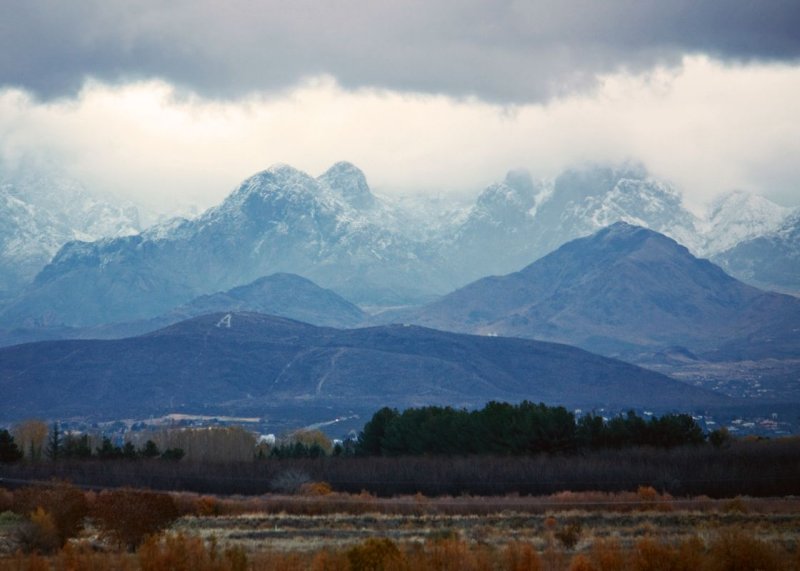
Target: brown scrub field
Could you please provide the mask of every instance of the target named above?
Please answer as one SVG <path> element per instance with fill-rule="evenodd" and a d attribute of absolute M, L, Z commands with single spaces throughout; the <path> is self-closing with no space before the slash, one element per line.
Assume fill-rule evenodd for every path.
<path fill-rule="evenodd" d="M 49 491 L 44 489 L 3 491 L 0 495 L 0 570 L 164 569 L 187 570 L 378 570 L 503 570 L 800 569 L 800 497 L 767 498 L 739 497 L 720 499 L 705 497 L 673 497 L 646 486 L 627 492 L 564 492 L 543 496 L 404 496 L 380 497 L 367 493 L 353 494 L 334 492 L 323 482 L 306 483 L 295 495 L 217 496 L 182 493 L 157 493 L 132 490 L 82 491 L 62 483 Z M 134 507 L 146 504 L 164 518 L 147 531 L 139 524 L 155 515 Z M 72 506 L 74 528 L 59 539 L 60 527 L 70 525 L 65 506 Z M 111 515 L 102 506 L 114 506 Z"/>

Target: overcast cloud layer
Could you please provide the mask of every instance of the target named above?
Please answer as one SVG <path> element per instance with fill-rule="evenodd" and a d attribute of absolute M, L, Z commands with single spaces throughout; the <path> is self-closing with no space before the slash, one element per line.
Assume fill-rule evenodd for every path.
<path fill-rule="evenodd" d="M 545 178 L 580 162 L 639 160 L 655 175 L 675 182 L 695 209 L 718 193 L 737 188 L 761 193 L 785 204 L 800 205 L 800 108 L 800 1 L 688 1 L 543 2 L 478 0 L 378 2 L 362 0 L 273 2 L 192 0 L 119 2 L 111 0 L 74 2 L 0 0 L 0 167 L 7 169 L 37 161 L 50 162 L 95 189 L 141 200 L 165 211 L 184 201 L 207 206 L 219 201 L 241 179 L 278 161 L 318 174 L 337 160 L 348 159 L 364 169 L 372 185 L 382 192 L 476 192 L 511 169 L 522 166 Z"/>
<path fill-rule="evenodd" d="M 248 93 L 287 88 L 306 77 L 329 74 L 346 88 L 365 87 L 477 97 L 501 102 L 530 102 L 595 85 L 597 75 L 624 69 L 635 72 L 658 65 L 679 63 L 684 54 L 703 53 L 724 61 L 795 61 L 800 55 L 800 3 L 795 0 L 643 0 L 534 2 L 529 0 L 408 0 L 393 2 L 366 0 L 305 0 L 279 1 L 225 0 L 119 1 L 1 0 L 0 37 L 0 83 L 25 88 L 44 98 L 75 94 L 88 76 L 112 83 L 155 77 L 208 96 L 237 97 Z"/>

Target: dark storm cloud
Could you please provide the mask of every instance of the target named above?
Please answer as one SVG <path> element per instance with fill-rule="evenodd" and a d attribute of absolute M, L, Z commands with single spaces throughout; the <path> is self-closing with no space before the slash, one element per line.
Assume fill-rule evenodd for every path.
<path fill-rule="evenodd" d="M 796 0 L 718 0 L 530 2 L 464 0 L 383 2 L 364 0 L 317 1 L 295 0 L 288 2 L 243 0 L 118 1 L 0 0 L 0 85 L 22 87 L 44 98 L 73 94 L 88 76 L 112 82 L 159 78 L 210 97 L 237 97 L 251 92 L 283 89 L 306 77 L 329 73 L 346 87 L 372 87 L 478 97 L 492 101 L 519 102 L 540 100 L 592 85 L 597 74 L 625 69 L 638 72 L 658 64 L 676 64 L 685 53 L 705 53 L 724 60 L 795 61 L 800 55 L 800 3 Z"/>

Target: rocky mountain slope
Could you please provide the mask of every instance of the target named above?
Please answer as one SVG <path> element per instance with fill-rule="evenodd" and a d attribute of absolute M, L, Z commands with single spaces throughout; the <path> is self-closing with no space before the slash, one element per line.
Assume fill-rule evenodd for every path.
<path fill-rule="evenodd" d="M 767 330 L 800 353 L 800 300 L 789 296 L 765 292 L 739 282 L 710 262 L 694 257 L 687 249 L 668 237 L 644 228 L 618 222 L 587 237 L 574 240 L 519 271 L 504 276 L 483 278 L 416 311 L 393 317 L 440 329 L 558 341 L 605 354 L 629 356 L 678 345 L 696 353 L 710 351 L 759 331 Z"/>
<path fill-rule="evenodd" d="M 302 321 L 313 325 L 344 328 L 358 326 L 368 317 L 363 311 L 334 292 L 320 287 L 309 280 L 293 274 L 273 274 L 223 292 L 200 296 L 165 313 L 153 318 L 135 321 L 114 323 L 78 328 L 64 326 L 0 329 L 0 347 L 45 340 L 74 339 L 117 339 L 148 333 L 187 319 L 205 314 L 221 312 L 255 312 Z"/>
<path fill-rule="evenodd" d="M 504 182 L 489 186 L 478 198 L 464 222 L 458 225 L 445 249 L 449 258 L 454 260 L 459 280 L 465 283 L 486 275 L 512 272 L 547 254 L 572 239 L 589 235 L 608 225 L 621 221 L 651 229 L 668 236 L 687 247 L 693 254 L 704 257 L 715 256 L 737 243 L 775 231 L 792 211 L 760 197 L 742 192 L 732 192 L 716 200 L 703 217 L 696 216 L 685 207 L 678 191 L 668 184 L 651 177 L 641 165 L 629 164 L 617 167 L 593 166 L 567 170 L 552 181 L 533 181 L 525 171 L 511 171 Z"/>
<path fill-rule="evenodd" d="M 31 326 L 84 326 L 155 317 L 197 296 L 246 284 L 262 276 L 281 272 L 296 273 L 363 303 L 391 303 L 423 298 L 449 289 L 446 267 L 430 244 L 418 242 L 377 222 L 393 217 L 390 207 L 380 204 L 369 192 L 362 173 L 350 164 L 338 163 L 317 180 L 283 164 L 257 174 L 243 182 L 223 203 L 193 220 L 174 221 L 156 226 L 136 236 L 102 240 L 92 243 L 74 242 L 64 246 L 23 295 L 0 314 L 7 323 Z"/>
<path fill-rule="evenodd" d="M 715 256 L 714 261 L 718 263 L 728 272 L 754 284 L 800 294 L 800 212 L 796 212 L 783 220 L 782 224 L 775 230 L 740 242 L 729 249 Z"/>
<path fill-rule="evenodd" d="M 675 188 L 652 178 L 641 166 L 571 168 L 553 181 L 534 181 L 526 171 L 511 171 L 503 182 L 490 185 L 466 211 L 451 208 L 445 216 L 408 208 L 409 201 L 381 199 L 372 193 L 362 172 L 350 163 L 338 163 L 316 179 L 282 164 L 248 178 L 219 205 L 191 220 L 174 219 L 131 236 L 68 243 L 21 293 L 0 310 L 0 320 L 7 327 L 84 327 L 155 318 L 196 297 L 247 284 L 263 276 L 281 272 L 299 274 L 367 308 L 424 303 L 483 276 L 516 271 L 572 239 L 585 236 L 619 220 L 646 227 L 671 236 L 697 255 L 715 255 L 735 242 L 765 235 L 772 236 L 769 261 L 764 262 L 763 247 L 742 248 L 738 254 L 717 258 L 732 274 L 755 283 L 791 290 L 799 272 L 793 272 L 792 250 L 798 239 L 789 229 L 775 233 L 790 211 L 759 198 L 737 192 L 718 200 L 703 220 L 688 212 Z M 14 264 L 30 276 L 50 253 L 38 257 L 14 258 Z M 49 235 L 34 219 L 27 224 L 28 240 L 45 240 Z M 21 219 L 26 207 L 8 199 L 3 212 L 20 212 L 13 217 Z M 0 273 L 18 286 L 26 280 L 10 271 Z M 55 248 L 61 239 L 48 241 L 47 253 Z"/>

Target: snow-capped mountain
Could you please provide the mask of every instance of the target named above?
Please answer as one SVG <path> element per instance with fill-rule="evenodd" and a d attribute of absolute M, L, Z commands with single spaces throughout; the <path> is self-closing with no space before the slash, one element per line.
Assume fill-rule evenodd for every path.
<path fill-rule="evenodd" d="M 539 249 L 535 239 L 536 235 L 535 217 L 537 201 L 548 194 L 548 187 L 543 183 L 535 184 L 526 171 L 510 171 L 503 182 L 490 185 L 479 195 L 475 204 L 469 211 L 464 221 L 455 227 L 451 238 L 441 245 L 462 283 L 487 274 L 502 273 L 508 268 L 517 268 L 538 257 Z"/>
<path fill-rule="evenodd" d="M 482 192 L 462 223 L 455 224 L 449 239 L 444 241 L 441 249 L 453 263 L 454 271 L 461 283 L 487 275 L 513 272 L 571 240 L 589 235 L 616 222 L 624 222 L 657 231 L 685 245 L 694 255 L 716 259 L 737 278 L 765 287 L 800 291 L 800 278 L 775 277 L 779 267 L 793 268 L 792 245 L 797 243 L 790 229 L 779 230 L 793 211 L 759 196 L 743 192 L 732 192 L 714 201 L 702 217 L 696 216 L 684 206 L 681 195 L 673 186 L 650 176 L 641 165 L 627 164 L 618 167 L 592 166 L 567 170 L 554 180 L 533 181 L 525 171 L 512 171 L 503 182 L 491 185 Z M 718 256 L 737 245 L 762 236 L 769 236 L 772 244 L 783 240 L 783 245 L 771 249 L 776 270 L 768 270 L 763 262 L 753 259 L 756 250 L 744 249 L 737 263 Z"/>
<path fill-rule="evenodd" d="M 763 287 L 797 294 L 800 290 L 800 210 L 796 210 L 783 220 L 780 226 L 775 230 L 738 243 L 731 248 L 713 257 L 714 261 L 723 267 L 728 272 L 744 281 Z"/>
<path fill-rule="evenodd" d="M 697 220 L 683 205 L 679 192 L 668 184 L 650 177 L 644 168 L 639 165 L 624 165 L 618 168 L 597 166 L 568 170 L 555 180 L 553 191 L 537 211 L 536 223 L 541 229 L 539 241 L 543 255 L 574 238 L 591 234 L 618 221 L 646 227 L 671 237 L 691 250 L 696 249 L 699 244 L 697 236 Z"/>
<path fill-rule="evenodd" d="M 33 278 L 65 243 L 75 240 L 92 241 L 104 236 L 121 236 L 135 234 L 141 230 L 138 211 L 132 204 L 115 205 L 94 196 L 78 183 L 55 172 L 38 168 L 14 172 L 0 171 L 0 299 L 18 291 Z"/>
<path fill-rule="evenodd" d="M 210 209 L 194 220 L 174 220 L 151 228 L 138 235 L 88 243 L 74 242 L 63 247 L 23 296 L 7 307 L 1 316 L 9 323 L 83 326 L 152 317 L 200 295 L 225 290 L 277 272 L 297 273 L 361 303 L 398 303 L 446 292 L 452 287 L 434 249 L 374 222 L 377 218 L 389 216 L 391 210 L 370 193 L 362 173 L 350 164 L 339 163 L 317 180 L 287 165 L 277 165 L 247 179 L 218 206 Z"/>
<path fill-rule="evenodd" d="M 369 187 L 362 171 L 350 163 L 346 162 L 338 162 L 317 179 L 319 183 L 337 195 L 353 208 L 360 210 L 368 210 L 374 208 L 377 202 Z"/>
<path fill-rule="evenodd" d="M 512 171 L 503 182 L 489 186 L 479 197 L 464 223 L 455 232 L 451 251 L 454 258 L 465 262 L 460 278 L 465 281 L 489 274 L 501 274 L 516 270 L 572 239 L 585 236 L 618 221 L 644 226 L 663 233 L 694 249 L 698 248 L 702 241 L 697 232 L 697 219 L 682 206 L 680 194 L 669 185 L 649 177 L 642 167 L 627 165 L 620 168 L 601 167 L 597 166 L 568 170 L 553 181 L 533 181 L 526 171 Z"/>
<path fill-rule="evenodd" d="M 316 179 L 287 165 L 276 165 L 245 180 L 221 204 L 192 219 L 171 219 L 139 234 L 67 243 L 21 295 L 9 302 L 0 317 L 6 324 L 83 326 L 151 318 L 201 295 L 223 291 L 277 272 L 296 273 L 365 306 L 405 305 L 426 301 L 483 276 L 514 272 L 568 242 L 620 221 L 645 227 L 669 236 L 701 256 L 711 255 L 735 241 L 776 230 L 786 210 L 756 196 L 734 193 L 713 204 L 706 218 L 697 218 L 683 206 L 680 194 L 671 186 L 650 176 L 640 165 L 596 166 L 568 170 L 553 180 L 534 181 L 526 171 L 511 171 L 503 181 L 487 187 L 470 208 L 441 208 L 441 202 L 382 198 L 373 194 L 363 173 L 354 164 L 338 163 Z M 48 207 L 35 207 L 20 198 L 17 183 L 0 192 L 2 246 L 14 270 L 0 268 L 4 281 L 19 284 L 36 272 L 65 240 L 94 238 L 97 232 L 130 234 L 136 223 L 128 211 L 93 202 L 64 199 L 68 192 L 60 193 Z M 776 284 L 765 265 L 754 262 L 748 249 L 736 259 L 720 260 L 732 274 L 752 283 Z M 772 252 L 790 257 L 798 238 L 789 230 L 782 231 L 786 245 Z M 51 210 L 64 213 L 59 226 L 49 218 Z"/>
<path fill-rule="evenodd" d="M 742 242 L 777 231 L 788 216 L 792 213 L 792 209 L 780 206 L 762 197 L 742 191 L 734 191 L 717 198 L 709 207 L 706 217 L 701 226 L 702 235 L 706 242 L 700 253 L 711 256 L 724 252 Z"/>

